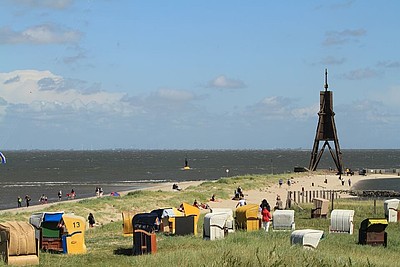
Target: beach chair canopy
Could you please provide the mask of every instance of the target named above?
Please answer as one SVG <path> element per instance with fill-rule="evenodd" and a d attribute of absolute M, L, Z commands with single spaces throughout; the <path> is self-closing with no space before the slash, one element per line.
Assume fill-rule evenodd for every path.
<path fill-rule="evenodd" d="M 132 220 L 134 216 L 137 213 L 134 211 L 124 211 L 122 212 L 123 230 L 123 235 L 126 236 L 131 236 L 133 233 Z"/>
<path fill-rule="evenodd" d="M 152 233 L 156 231 L 158 227 L 158 217 L 156 213 L 139 213 L 134 216 L 132 220 L 133 230 L 139 230 L 139 229 L 149 232 L 147 233 Z"/>
<path fill-rule="evenodd" d="M 159 220 L 160 220 L 160 222 L 163 217 L 163 215 L 164 209 L 155 209 L 157 210 L 153 210 L 149 213 L 153 213 L 156 214 Z"/>
<path fill-rule="evenodd" d="M 40 240 L 41 236 L 48 237 L 54 237 L 58 238 L 60 234 L 58 228 L 58 224 L 61 220 L 64 213 L 64 211 L 59 211 L 57 212 L 47 212 L 35 213 L 31 215 L 29 219 L 29 223 L 34 226 L 35 230 L 35 235 L 38 240 Z"/>
<path fill-rule="evenodd" d="M 381 232 L 385 230 L 388 224 L 388 222 L 387 220 L 383 218 L 381 219 L 371 218 L 367 218 L 362 221 L 360 225 L 360 230 L 364 230 L 370 232 Z"/>
<path fill-rule="evenodd" d="M 236 209 L 236 217 L 237 219 L 241 218 L 246 219 L 253 218 L 257 218 L 258 216 L 259 209 L 259 205 L 255 204 L 246 204 L 248 205 L 241 206 Z"/>
<path fill-rule="evenodd" d="M 296 230 L 291 233 L 291 238 L 290 236 L 291 244 L 292 245 L 298 244 L 301 245 L 305 248 L 310 248 L 314 249 L 318 247 L 319 242 L 323 236 L 324 232 L 322 230 L 304 229 L 302 230 Z"/>

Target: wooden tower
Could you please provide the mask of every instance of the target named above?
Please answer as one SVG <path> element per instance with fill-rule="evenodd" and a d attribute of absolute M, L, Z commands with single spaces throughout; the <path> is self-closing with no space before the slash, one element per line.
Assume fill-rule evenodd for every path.
<path fill-rule="evenodd" d="M 340 149 L 334 117 L 335 113 L 333 111 L 333 93 L 328 90 L 327 73 L 327 69 L 325 69 L 325 80 L 324 91 L 320 91 L 320 111 L 318 112 L 319 118 L 315 139 L 312 152 L 311 157 L 309 168 L 312 172 L 316 170 L 325 148 L 328 147 L 337 169 L 339 174 L 343 174 L 342 154 Z M 320 150 L 319 149 L 319 145 L 320 141 L 324 142 Z M 335 149 L 332 149 L 330 142 L 334 142 Z"/>

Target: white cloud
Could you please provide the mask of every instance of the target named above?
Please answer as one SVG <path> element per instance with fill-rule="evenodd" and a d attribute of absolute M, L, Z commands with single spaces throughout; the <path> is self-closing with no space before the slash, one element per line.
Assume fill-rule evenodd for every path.
<path fill-rule="evenodd" d="M 359 41 L 359 37 L 366 35 L 366 30 L 364 29 L 359 29 L 353 30 L 345 29 L 347 30 L 339 31 L 329 31 L 325 33 L 326 38 L 323 42 L 323 45 L 328 46 L 333 46 L 346 44 L 352 42 L 357 42 Z"/>
<path fill-rule="evenodd" d="M 373 92 L 371 92 L 369 96 L 370 98 L 385 104 L 385 105 L 390 106 L 397 109 L 398 107 L 400 96 L 400 86 L 394 86 L 384 91 L 380 90 L 377 90 Z"/>
<path fill-rule="evenodd" d="M 400 68 L 400 61 L 382 61 L 377 64 L 378 67 L 389 68 Z"/>
<path fill-rule="evenodd" d="M 35 112 L 39 111 L 48 112 L 59 111 L 67 109 L 71 112 L 79 113 L 83 110 L 90 112 L 99 111 L 114 113 L 123 113 L 129 110 L 133 112 L 133 108 L 129 105 L 121 100 L 125 95 L 121 93 L 111 93 L 98 90 L 99 91 L 87 92 L 79 88 L 74 87 L 74 83 L 70 83 L 62 77 L 55 75 L 48 71 L 22 70 L 8 73 L 0 73 L 0 94 L 9 106 L 14 106 L 24 107 L 24 109 L 31 109 Z M 61 111 L 59 115 L 64 115 Z"/>
<path fill-rule="evenodd" d="M 362 69 L 358 69 L 350 71 L 341 75 L 342 77 L 342 78 L 350 80 L 360 80 L 372 78 L 373 78 L 378 76 L 382 74 L 376 70 L 369 68 L 360 68 Z"/>
<path fill-rule="evenodd" d="M 178 90 L 170 89 L 162 88 L 164 89 L 159 89 L 156 94 L 158 97 L 164 99 L 175 102 L 186 102 L 194 99 L 194 94 L 188 91 L 182 90 Z"/>
<path fill-rule="evenodd" d="M 82 33 L 78 31 L 65 29 L 61 27 L 53 25 L 47 24 L 43 24 L 41 25 L 33 26 L 19 32 L 6 27 L 0 28 L 0 44 L 49 44 L 78 43 L 82 36 Z"/>
<path fill-rule="evenodd" d="M 345 62 L 345 58 L 338 58 L 331 56 L 329 56 L 324 58 L 319 62 L 323 65 L 340 65 L 344 63 Z"/>
<path fill-rule="evenodd" d="M 228 89 L 232 89 L 245 88 L 246 86 L 244 82 L 240 80 L 234 79 L 229 78 L 224 75 L 221 75 L 208 82 L 208 86 L 207 87 L 215 88 Z"/>
<path fill-rule="evenodd" d="M 43 8 L 58 9 L 63 9 L 67 8 L 71 6 L 73 2 L 73 0 L 12 0 L 13 4 L 18 4 L 26 6 L 33 8 L 40 8 L 45 7 Z"/>
<path fill-rule="evenodd" d="M 318 103 L 315 104 L 310 106 L 297 108 L 292 109 L 291 113 L 293 117 L 297 118 L 298 119 L 306 119 L 315 117 L 316 118 L 318 117 L 317 113 L 318 113 L 320 107 Z"/>

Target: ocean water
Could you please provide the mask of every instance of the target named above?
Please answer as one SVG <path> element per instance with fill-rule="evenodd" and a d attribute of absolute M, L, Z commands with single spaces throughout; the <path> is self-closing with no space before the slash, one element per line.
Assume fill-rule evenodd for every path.
<path fill-rule="evenodd" d="M 42 194 L 48 196 L 49 202 L 57 201 L 57 192 L 61 189 L 64 195 L 74 189 L 78 198 L 94 196 L 96 187 L 102 187 L 105 193 L 142 188 L 157 183 L 170 181 L 213 180 L 222 177 L 249 174 L 263 174 L 292 172 L 295 166 L 308 166 L 311 154 L 310 150 L 107 150 L 105 151 L 2 151 L 7 159 L 7 163 L 0 166 L 0 209 L 13 208 L 17 206 L 17 196 L 23 197 L 27 194 L 32 197 L 31 205 L 37 205 Z M 400 169 L 400 150 L 342 150 L 344 166 L 355 170 L 363 168 L 389 169 Z M 335 167 L 328 151 L 325 151 L 318 168 L 326 169 Z M 192 170 L 186 171 L 182 170 L 186 157 Z"/>
<path fill-rule="evenodd" d="M 400 177 L 398 178 L 380 178 L 378 183 L 376 180 L 366 180 L 360 181 L 353 186 L 354 191 L 355 190 L 381 190 L 383 191 L 392 190 L 396 192 L 400 192 Z"/>

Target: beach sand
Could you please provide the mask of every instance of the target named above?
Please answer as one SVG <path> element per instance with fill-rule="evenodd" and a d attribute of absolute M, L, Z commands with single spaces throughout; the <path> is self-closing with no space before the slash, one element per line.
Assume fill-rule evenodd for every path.
<path fill-rule="evenodd" d="M 253 190 L 245 190 L 247 189 L 242 187 L 245 197 L 247 203 L 260 204 L 263 199 L 267 199 L 272 208 L 275 204 L 277 195 L 280 195 L 284 203 L 286 199 L 288 191 L 301 191 L 304 186 L 304 191 L 313 190 L 349 190 L 348 179 L 351 178 L 351 186 L 362 180 L 385 178 L 398 178 L 397 176 L 385 174 L 369 174 L 366 176 L 361 176 L 357 174 L 352 176 L 341 176 L 346 181 L 343 186 L 338 176 L 333 174 L 322 174 L 304 173 L 304 175 L 294 176 L 293 182 L 289 187 L 286 180 L 280 188 L 278 183 L 279 177 L 277 175 L 276 183 L 270 186 Z M 26 212 L 32 212 L 32 213 L 45 210 L 48 207 L 59 203 L 61 202 L 55 202 L 46 204 L 5 210 L 1 210 L 0 214 L 7 212 L 13 213 Z M 210 201 L 206 203 L 212 208 L 226 208 L 235 209 L 238 201 L 230 199 L 220 199 L 216 195 L 217 201 L 214 202 Z M 173 183 L 169 182 L 170 183 L 161 183 L 148 188 L 140 189 L 155 191 L 159 190 L 168 192 L 169 191 L 173 191 L 172 186 Z M 179 186 L 184 190 L 190 186 L 197 186 L 206 181 L 188 181 L 186 182 L 179 182 Z M 122 220 L 121 214 L 116 212 L 114 218 L 107 217 L 102 221 L 96 222 L 101 225 L 114 221 Z M 339 195 L 341 198 L 350 197 L 348 194 L 343 193 Z M 74 202 L 84 200 L 82 199 L 77 199 L 73 200 L 68 200 L 68 202 Z M 128 194 L 130 191 L 120 192 L 121 196 Z M 204 213 L 209 212 L 209 209 L 200 211 Z M 325 179 L 327 179 L 327 183 L 323 183 Z M 311 186 L 313 182 L 315 186 Z M 94 196 L 90 198 L 96 198 Z"/>

